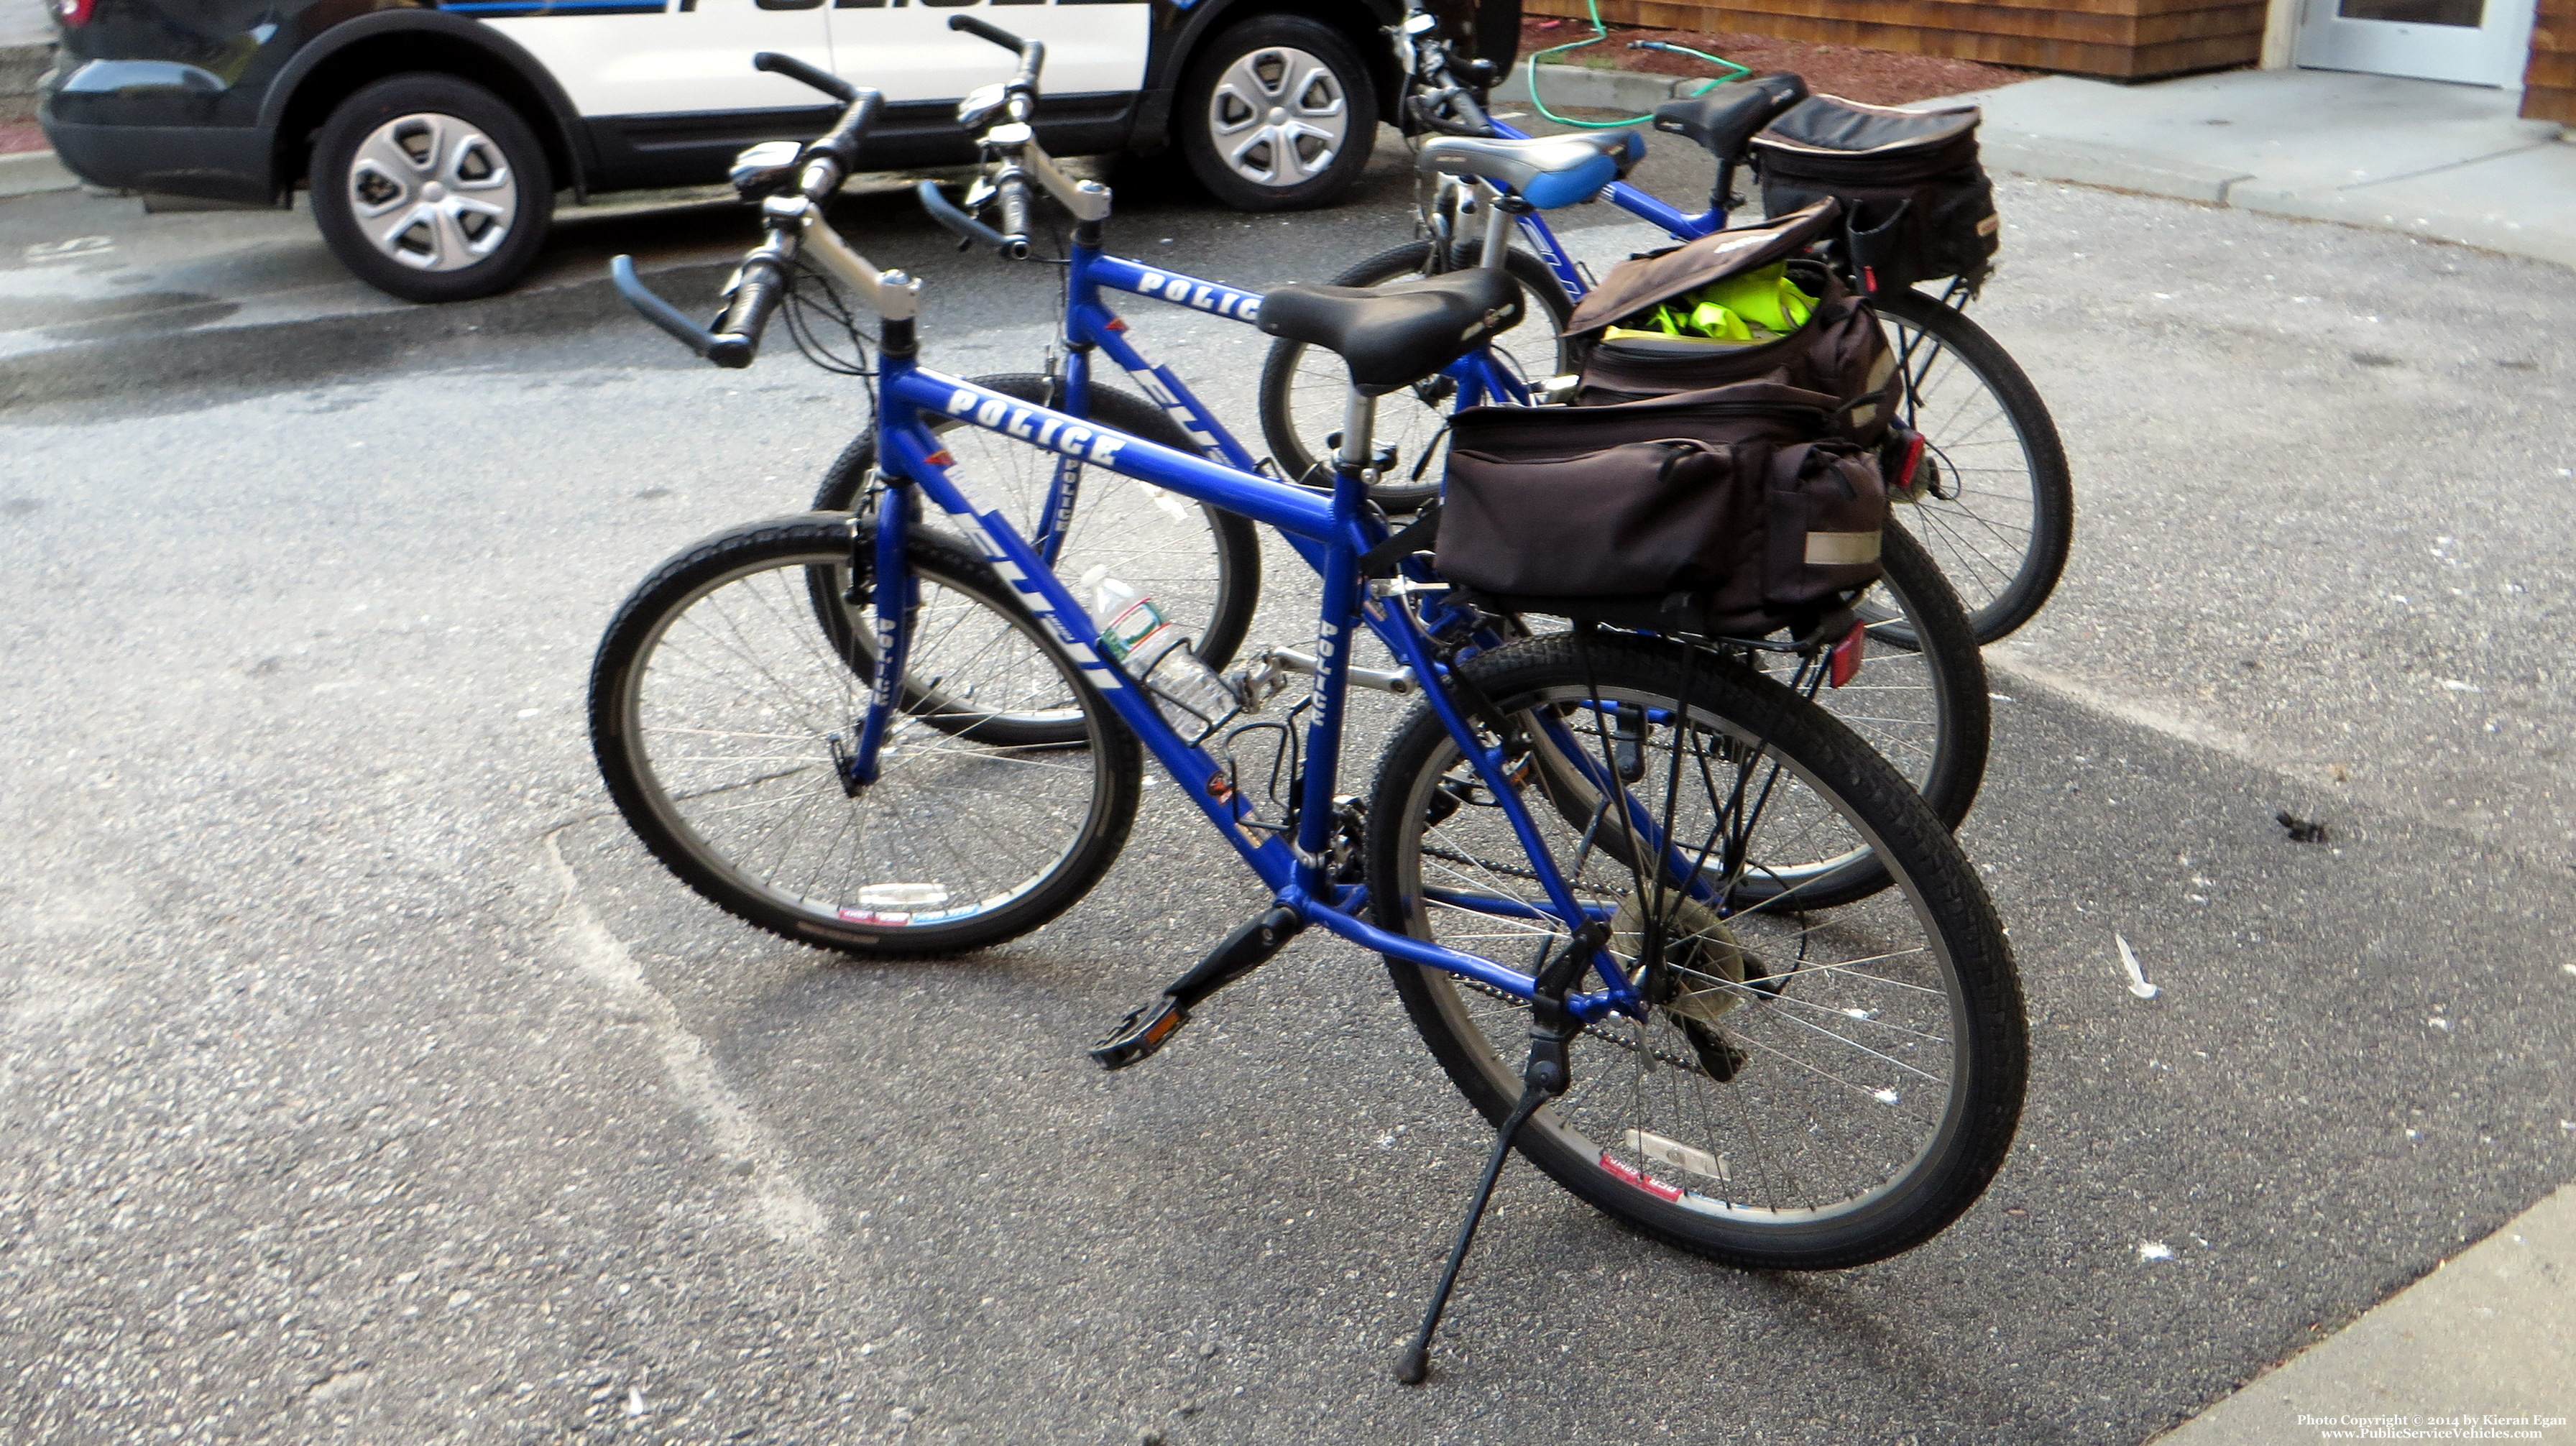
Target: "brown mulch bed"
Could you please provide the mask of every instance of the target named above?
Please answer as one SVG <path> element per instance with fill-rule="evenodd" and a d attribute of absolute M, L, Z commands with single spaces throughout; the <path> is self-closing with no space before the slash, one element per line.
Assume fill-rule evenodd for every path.
<path fill-rule="evenodd" d="M 1755 35 L 1674 31 L 1612 26 L 1608 38 L 1586 49 L 1561 52 L 1546 63 L 1604 66 L 1662 74 L 1709 76 L 1713 68 L 1691 57 L 1625 48 L 1633 40 L 1660 40 L 1723 56 L 1758 73 L 1783 69 L 1801 74 L 1812 89 L 1871 104 L 1900 104 L 2033 79 L 2033 72 L 1963 60 L 1854 47 L 1805 43 Z M 1584 19 L 1523 18 L 1521 57 L 1579 39 L 1590 31 Z"/>

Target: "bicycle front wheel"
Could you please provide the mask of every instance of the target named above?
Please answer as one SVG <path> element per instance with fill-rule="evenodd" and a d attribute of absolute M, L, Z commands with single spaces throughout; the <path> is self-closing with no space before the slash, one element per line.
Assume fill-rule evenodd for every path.
<path fill-rule="evenodd" d="M 2042 398 L 2011 356 L 1972 320 L 1934 297 L 1909 289 L 1892 289 L 1873 296 L 1873 304 L 1889 328 L 1904 380 L 1903 415 L 1927 440 L 1926 457 L 1937 473 L 1915 504 L 1898 512 L 1956 588 L 1979 644 L 1993 643 L 2018 629 L 2046 603 L 2062 574 L 2071 541 L 2073 502 L 2070 472 L 2061 440 Z"/>
<path fill-rule="evenodd" d="M 875 665 L 869 616 L 847 603 L 818 620 L 819 578 L 840 578 L 865 529 L 850 516 L 809 514 L 740 527 L 702 541 L 653 572 L 617 612 L 594 662 L 589 703 L 593 746 L 611 797 L 638 838 L 683 883 L 736 917 L 795 941 L 873 957 L 910 957 L 979 948 L 1035 929 L 1078 900 L 1113 862 L 1131 827 L 1142 781 L 1139 745 L 1062 650 L 981 559 L 946 537 L 916 530 L 909 554 L 920 597 L 911 617 L 903 709 L 887 730 L 876 782 L 849 787 L 842 767 L 866 714 Z M 999 723 L 1037 713 L 1067 715 L 1075 741 L 1031 743 Z"/>
<path fill-rule="evenodd" d="M 1338 356 L 1322 348 L 1282 338 L 1272 344 L 1261 376 L 1259 408 L 1263 437 L 1281 474 L 1292 481 L 1309 480 L 1331 463 L 1324 439 L 1341 428 L 1349 385 L 1349 369 Z M 1456 382 L 1437 373 L 1379 400 L 1375 441 L 1397 447 L 1397 468 L 1370 492 L 1382 507 L 1394 512 L 1415 511 L 1438 496 L 1445 467 L 1445 428 L 1456 401 Z M 1500 365 L 1529 382 L 1571 370 L 1571 355 L 1558 335 L 1574 306 L 1555 277 L 1536 256 L 1514 248 L 1507 253 L 1505 270 L 1521 285 L 1524 319 L 1487 344 Z M 1327 284 L 1354 287 L 1375 286 L 1432 274 L 1433 242 L 1424 240 L 1403 244 L 1356 264 Z"/>
<path fill-rule="evenodd" d="M 1879 1260 L 1929 1240 L 1975 1201 L 2005 1160 L 2019 1118 L 2027 1066 L 2026 1024 L 2008 945 L 1974 872 L 1928 808 L 1886 763 L 1810 702 L 1719 655 L 1637 635 L 1577 634 L 1510 644 L 1463 666 L 1514 729 L 1499 739 L 1479 720 L 1479 747 L 1503 746 L 1508 778 L 1580 903 L 1613 919 L 1612 953 L 1644 988 L 1644 1019 L 1610 1015 L 1573 1041 L 1571 1087 L 1524 1126 L 1517 1148 L 1560 1185 L 1628 1226 L 1685 1249 L 1745 1268 L 1828 1270 Z M 1568 941 L 1501 806 L 1428 707 L 1417 706 L 1387 745 L 1367 825 L 1370 894 L 1380 925 L 1525 971 Z M 1528 758 L 1532 739 L 1550 736 L 1623 779 L 1636 808 L 1703 869 L 1712 859 L 1733 879 L 1764 871 L 1776 853 L 1804 860 L 1833 834 L 1882 858 L 1892 886 L 1867 900 L 1821 915 L 1791 890 L 1746 907 L 1725 907 L 1723 886 L 1685 904 L 1669 868 L 1642 878 L 1598 845 L 1619 811 L 1603 807 L 1578 820 L 1539 795 L 1553 771 Z M 1409 1017 L 1453 1082 L 1488 1120 L 1501 1121 L 1518 1096 L 1530 1025 L 1525 1002 L 1440 971 L 1388 960 Z M 1645 721 L 1629 752 L 1610 726 L 1622 714 Z"/>

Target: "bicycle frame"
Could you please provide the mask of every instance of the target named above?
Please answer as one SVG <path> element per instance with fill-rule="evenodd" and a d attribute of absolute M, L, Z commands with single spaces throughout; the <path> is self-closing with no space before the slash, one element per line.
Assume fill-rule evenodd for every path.
<path fill-rule="evenodd" d="M 1625 181 L 1615 181 L 1604 190 L 1601 198 L 1660 228 L 1677 240 L 1689 241 L 1725 228 L 1728 216 L 1715 207 L 1694 216 L 1683 212 Z M 1538 212 L 1532 210 L 1516 217 L 1521 238 L 1559 281 L 1569 298 L 1579 301 L 1590 289 L 1571 257 L 1567 255 Z M 1488 119 L 1492 133 L 1500 139 L 1531 139 L 1530 135 L 1498 119 Z"/>
<path fill-rule="evenodd" d="M 1457 974 L 1524 1000 L 1532 995 L 1532 978 L 1479 957 L 1378 928 L 1359 916 L 1366 890 L 1333 882 L 1328 874 L 1352 629 L 1366 621 L 1426 683 L 1424 696 L 1500 805 L 1541 880 L 1551 916 L 1569 931 L 1611 914 L 1609 906 L 1579 904 L 1503 770 L 1502 749 L 1482 747 L 1441 686 L 1427 639 L 1404 600 L 1365 588 L 1358 557 L 1382 538 L 1357 472 L 1342 470 L 1329 497 L 1086 423 L 1078 416 L 1030 404 L 918 366 L 911 356 L 884 354 L 880 383 L 881 470 L 889 488 L 878 510 L 873 594 L 880 662 L 852 773 L 869 780 L 890 720 L 898 711 L 910 597 L 905 547 L 919 496 L 928 498 L 964 530 L 1156 760 L 1281 903 L 1360 947 Z M 999 509 L 980 512 L 947 473 L 951 459 L 923 420 L 929 414 L 948 417 L 1247 516 L 1298 541 L 1318 558 L 1323 588 L 1295 838 L 1254 826 L 1251 805 L 1232 789 L 1226 771 L 1207 750 L 1183 740 L 1139 687 L 1100 654 L 1098 626 Z M 1592 961 L 1608 988 L 1569 996 L 1568 1009 L 1580 1020 L 1643 1011 L 1639 990 L 1604 949 Z M 1559 751 L 1582 764 L 1596 787 L 1616 784 L 1592 766 L 1561 721 L 1547 720 Z M 1497 912 L 1528 912 L 1525 903 L 1485 900 Z M 1631 816 L 1647 817 L 1631 797 Z"/>
<path fill-rule="evenodd" d="M 1100 351 L 1129 375 L 1156 405 L 1162 408 L 1210 461 L 1246 474 L 1260 474 L 1263 466 L 1168 365 L 1154 362 L 1137 347 L 1127 322 L 1109 308 L 1103 293 L 1116 292 L 1145 297 L 1257 326 L 1260 294 L 1113 255 L 1077 236 L 1069 255 L 1063 335 L 1063 410 L 1077 416 L 1088 416 L 1092 351 Z M 1442 369 L 1457 384 L 1460 407 L 1492 400 L 1527 404 L 1529 389 L 1484 347 Z M 1051 564 L 1058 555 L 1078 499 L 1080 463 L 1065 459 L 1055 469 L 1039 534 L 1030 540 Z M 1319 571 L 1324 563 L 1312 540 L 1282 528 L 1292 545 Z"/>

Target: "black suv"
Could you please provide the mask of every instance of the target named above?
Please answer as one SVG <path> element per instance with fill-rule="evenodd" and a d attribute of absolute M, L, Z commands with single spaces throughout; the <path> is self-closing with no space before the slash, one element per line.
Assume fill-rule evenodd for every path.
<path fill-rule="evenodd" d="M 319 229 L 342 263 L 380 289 L 417 301 L 459 300 L 504 288 L 531 262 L 551 217 L 555 194 L 715 183 L 744 145 L 811 136 L 833 117 L 802 85 L 749 64 L 759 50 L 791 54 L 887 94 L 888 114 L 870 138 L 870 164 L 889 169 L 971 161 L 974 149 L 952 117 L 958 99 L 1009 69 L 990 44 L 947 29 L 948 17 L 983 0 L 361 0 L 51 0 L 62 40 L 41 90 L 39 119 L 65 165 L 100 186 L 281 206 L 306 183 Z M 1177 142 L 1192 174 L 1221 201 L 1252 211 L 1324 205 L 1357 179 L 1398 80 L 1381 28 L 1401 17 L 1400 0 L 989 0 L 993 20 L 1049 47 L 1041 139 L 1056 154 L 1155 152 Z M 1517 40 L 1519 0 L 1457 0 L 1460 26 L 1481 25 L 1488 53 L 1507 65 Z"/>

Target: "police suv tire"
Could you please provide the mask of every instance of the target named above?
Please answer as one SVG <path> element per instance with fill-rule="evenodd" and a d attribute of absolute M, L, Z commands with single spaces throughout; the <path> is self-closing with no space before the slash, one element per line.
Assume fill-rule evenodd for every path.
<path fill-rule="evenodd" d="M 1182 152 L 1194 177 L 1218 200 L 1238 210 L 1259 212 L 1315 208 L 1336 200 L 1357 181 L 1369 159 L 1379 121 L 1375 84 L 1362 57 L 1340 33 L 1311 18 L 1273 13 L 1252 19 L 1217 36 L 1193 58 L 1178 96 L 1174 117 Z M 1329 89 L 1338 92 L 1339 115 L 1313 116 L 1304 88 L 1282 97 L 1306 124 L 1341 128 L 1332 159 L 1303 180 L 1265 181 L 1249 172 L 1263 168 L 1256 163 L 1238 164 L 1231 154 L 1243 149 L 1244 135 L 1218 136 L 1218 88 L 1246 78 L 1241 63 L 1267 53 L 1321 62 Z M 1304 167 L 1302 159 L 1284 168 L 1275 159 L 1268 169 L 1283 177 Z"/>
<path fill-rule="evenodd" d="M 415 71 L 362 86 L 335 108 L 317 136 L 308 171 L 313 214 L 327 246 L 350 271 L 379 290 L 415 302 L 448 302 L 490 295 L 513 284 L 534 261 L 551 219 L 556 184 L 544 149 L 522 115 L 490 91 L 447 74 Z M 393 232 L 398 218 L 423 206 L 440 213 Z M 405 156 L 413 160 L 410 172 L 387 179 Z M 364 186 L 384 194 L 372 214 Z M 486 241 L 493 225 L 503 226 L 502 236 Z"/>

